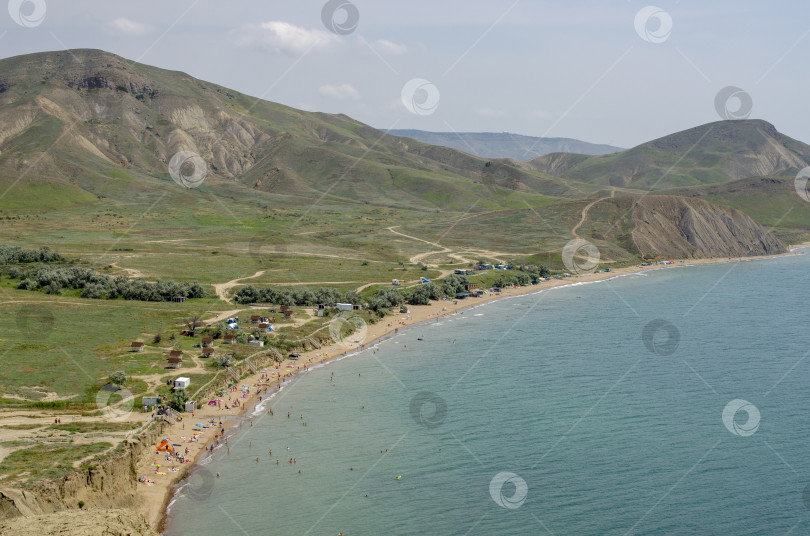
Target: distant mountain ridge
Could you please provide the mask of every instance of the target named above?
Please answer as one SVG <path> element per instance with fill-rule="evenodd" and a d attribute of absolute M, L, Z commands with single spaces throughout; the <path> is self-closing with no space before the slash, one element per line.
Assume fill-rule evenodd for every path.
<path fill-rule="evenodd" d="M 548 138 L 528 136 L 505 132 L 500 133 L 476 132 L 435 132 L 407 129 L 395 129 L 386 131 L 393 135 L 415 139 L 427 143 L 451 148 L 483 158 L 505 158 L 519 161 L 528 160 L 551 153 L 563 152 L 590 155 L 600 155 L 618 152 L 625 149 L 604 144 L 596 144 L 569 138 Z"/>

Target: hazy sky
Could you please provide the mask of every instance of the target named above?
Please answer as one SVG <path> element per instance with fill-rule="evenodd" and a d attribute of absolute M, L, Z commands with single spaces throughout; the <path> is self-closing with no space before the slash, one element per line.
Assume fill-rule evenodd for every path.
<path fill-rule="evenodd" d="M 506 131 L 530 135 L 569 137 L 627 147 L 685 128 L 720 119 L 720 112 L 770 120 L 780 131 L 809 143 L 807 84 L 810 47 L 810 3 L 802 2 L 656 0 L 657 9 L 644 1 L 436 0 L 389 1 L 385 0 L 250 0 L 226 2 L 212 0 L 132 1 L 94 0 L 10 0 L 8 13 L 0 15 L 2 56 L 68 48 L 99 48 L 155 66 L 181 71 L 249 94 L 303 109 L 346 114 L 378 128 L 411 128 L 439 131 Z M 718 93 L 729 85 L 740 89 L 726 91 L 716 103 Z"/>

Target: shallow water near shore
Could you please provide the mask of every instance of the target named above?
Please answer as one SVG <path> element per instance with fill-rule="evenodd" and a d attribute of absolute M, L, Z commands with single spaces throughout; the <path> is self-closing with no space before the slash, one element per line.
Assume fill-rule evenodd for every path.
<path fill-rule="evenodd" d="M 258 535 L 501 534 L 772 534 L 801 533 L 810 522 L 810 492 L 804 492 L 810 481 L 810 359 L 808 254 L 760 261 L 659 270 L 493 302 L 403 332 L 359 354 L 299 376 L 270 400 L 274 415 L 261 410 L 229 439 L 230 454 L 220 448 L 205 465 L 197 467 L 172 504 L 165 532 L 166 536 L 240 534 Z"/>

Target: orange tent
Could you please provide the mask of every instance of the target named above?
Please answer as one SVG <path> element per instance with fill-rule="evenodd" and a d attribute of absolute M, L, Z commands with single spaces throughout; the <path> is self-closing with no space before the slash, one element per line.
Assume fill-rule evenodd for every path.
<path fill-rule="evenodd" d="M 159 452 L 161 451 L 165 451 L 173 453 L 173 449 L 171 445 L 168 441 L 169 440 L 164 438 L 163 440 L 157 448 L 156 450 Z"/>

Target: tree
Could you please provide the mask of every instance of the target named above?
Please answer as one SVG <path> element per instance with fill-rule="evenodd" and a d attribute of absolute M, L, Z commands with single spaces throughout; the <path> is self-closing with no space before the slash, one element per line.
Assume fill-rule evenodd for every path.
<path fill-rule="evenodd" d="M 202 286 L 196 281 L 191 285 L 188 296 L 190 298 L 203 298 L 206 296 L 206 292 Z"/>
<path fill-rule="evenodd" d="M 442 290 L 438 286 L 431 282 L 422 284 L 415 287 L 411 295 L 410 302 L 413 305 L 427 305 L 431 299 L 439 299 L 442 295 Z"/>
<path fill-rule="evenodd" d="M 451 274 L 444 279 L 442 283 L 442 287 L 445 293 L 453 297 L 455 294 L 464 290 L 464 285 L 468 283 L 468 280 L 466 276 L 459 275 L 455 274 Z"/>
<path fill-rule="evenodd" d="M 247 285 L 239 289 L 235 295 L 234 300 L 238 303 L 254 303 L 259 301 L 260 297 L 259 293 L 255 287 L 251 285 Z"/>
<path fill-rule="evenodd" d="M 518 272 L 513 277 L 513 278 L 519 286 L 525 286 L 529 284 L 531 280 L 530 276 L 526 273 Z"/>
<path fill-rule="evenodd" d="M 35 290 L 38 286 L 36 282 L 30 279 L 25 278 L 27 279 L 24 279 L 19 283 L 17 287 L 18 289 L 27 290 Z"/>
<path fill-rule="evenodd" d="M 190 331 L 194 331 L 198 327 L 203 324 L 202 320 L 198 315 L 193 317 L 189 317 L 184 319 L 184 323 Z"/>
<path fill-rule="evenodd" d="M 105 297 L 107 293 L 106 289 L 103 285 L 92 283 L 86 285 L 80 295 L 81 298 L 92 299 L 100 299 Z"/>
<path fill-rule="evenodd" d="M 170 402 L 170 407 L 175 410 L 179 412 L 185 411 L 185 405 L 189 398 L 187 393 L 185 389 L 181 389 L 174 392 Z"/>
<path fill-rule="evenodd" d="M 110 383 L 121 386 L 126 383 L 127 379 L 127 375 L 126 375 L 125 371 L 117 371 L 110 374 L 109 379 Z"/>
<path fill-rule="evenodd" d="M 226 326 L 222 323 L 218 323 L 210 332 L 210 334 L 213 339 L 217 339 L 221 338 L 226 330 Z"/>

